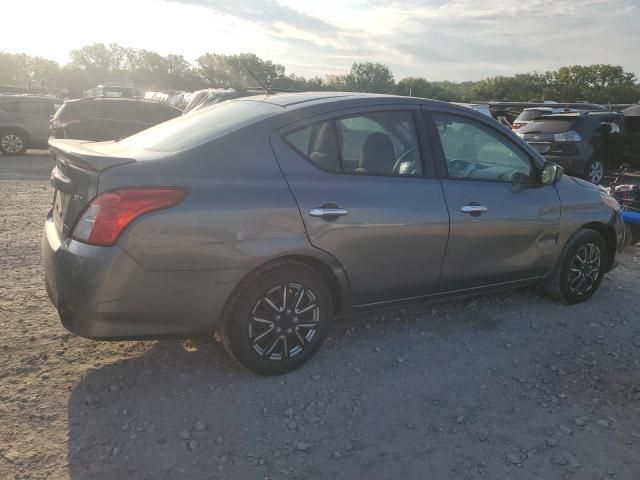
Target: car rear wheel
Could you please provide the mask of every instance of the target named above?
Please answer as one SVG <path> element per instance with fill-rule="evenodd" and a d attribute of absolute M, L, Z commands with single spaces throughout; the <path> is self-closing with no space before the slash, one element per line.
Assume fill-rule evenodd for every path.
<path fill-rule="evenodd" d="M 332 310 L 332 302 L 329 290 L 319 274 L 306 265 L 296 262 L 278 262 L 254 274 L 239 288 L 237 293 L 231 298 L 226 323 L 226 345 L 234 357 L 244 366 L 255 373 L 263 375 L 277 375 L 289 372 L 301 366 L 317 352 L 326 337 Z"/>
<path fill-rule="evenodd" d="M 595 293 L 603 279 L 607 255 L 605 242 L 600 234 L 592 230 L 580 228 L 569 240 L 562 251 L 555 270 L 544 283 L 545 290 L 551 298 L 569 304 L 574 304 L 586 301 Z"/>
<path fill-rule="evenodd" d="M 0 133 L 0 150 L 3 154 L 12 156 L 23 154 L 27 148 L 27 140 L 23 133 L 15 130 L 6 130 Z"/>
<path fill-rule="evenodd" d="M 585 175 L 586 179 L 592 183 L 597 185 L 601 183 L 606 173 L 606 165 L 600 160 L 592 160 L 586 165 Z"/>

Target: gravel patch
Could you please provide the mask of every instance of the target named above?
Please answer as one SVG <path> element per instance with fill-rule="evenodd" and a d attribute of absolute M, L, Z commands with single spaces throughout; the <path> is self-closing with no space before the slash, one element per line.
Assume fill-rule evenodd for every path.
<path fill-rule="evenodd" d="M 40 259 L 40 228 L 53 196 L 47 180 L 52 164 L 48 157 L 32 155 L 9 160 L 0 158 L 0 366 L 0 479 L 290 479 L 417 478 L 450 479 L 510 478 L 515 479 L 639 479 L 640 473 L 640 248 L 626 252 L 619 268 L 606 277 L 599 292 L 586 304 L 570 307 L 554 303 L 530 289 L 433 304 L 421 303 L 352 315 L 336 323 L 323 349 L 307 366 L 284 377 L 259 378 L 238 367 L 211 337 L 184 341 L 93 342 L 70 335 L 63 329 L 44 291 Z"/>

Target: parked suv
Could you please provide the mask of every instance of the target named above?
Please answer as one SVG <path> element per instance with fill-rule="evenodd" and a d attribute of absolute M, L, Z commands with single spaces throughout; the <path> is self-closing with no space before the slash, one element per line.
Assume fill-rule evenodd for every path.
<path fill-rule="evenodd" d="M 535 118 L 526 125 L 517 130 L 517 134 L 544 156 L 548 160 L 562 166 L 567 173 L 586 179 L 595 184 L 600 184 L 609 167 L 617 167 L 624 162 L 624 120 L 621 114 L 608 112 L 576 112 L 548 115 Z"/>
<path fill-rule="evenodd" d="M 46 148 L 49 135 L 49 120 L 63 101 L 54 97 L 23 95 L 0 95 L 0 153 L 7 155 L 18 155 L 23 154 L 27 148 Z"/>
<path fill-rule="evenodd" d="M 226 346 L 243 365 L 260 374 L 280 374 L 296 368 L 313 356 L 326 337 L 332 318 L 346 312 L 410 299 L 442 297 L 540 283 L 552 298 L 571 304 L 585 301 L 593 295 L 623 247 L 625 235 L 619 205 L 605 191 L 585 181 L 562 175 L 562 168 L 546 161 L 533 149 L 491 118 L 465 107 L 416 98 L 330 92 L 308 92 L 257 96 L 230 100 L 172 120 L 118 142 L 51 141 L 56 164 L 51 176 L 55 190 L 53 206 L 45 221 L 42 252 L 47 289 L 65 327 L 76 334 L 97 339 L 189 337 L 218 331 Z"/>
<path fill-rule="evenodd" d="M 96 97 L 65 101 L 51 121 L 51 137 L 56 138 L 66 138 L 97 141 L 111 140 L 125 137 L 182 114 L 181 110 L 166 104 L 140 99 Z"/>

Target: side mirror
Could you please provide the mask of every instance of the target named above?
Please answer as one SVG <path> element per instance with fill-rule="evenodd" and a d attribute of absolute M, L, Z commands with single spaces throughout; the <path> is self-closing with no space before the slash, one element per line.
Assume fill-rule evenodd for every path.
<path fill-rule="evenodd" d="M 543 185 L 554 184 L 558 182 L 562 176 L 564 172 L 563 167 L 551 162 L 545 162 L 542 171 L 540 179 Z"/>
<path fill-rule="evenodd" d="M 612 126 L 610 123 L 606 122 L 601 122 L 600 127 L 600 132 L 601 134 L 606 135 L 612 133 Z"/>

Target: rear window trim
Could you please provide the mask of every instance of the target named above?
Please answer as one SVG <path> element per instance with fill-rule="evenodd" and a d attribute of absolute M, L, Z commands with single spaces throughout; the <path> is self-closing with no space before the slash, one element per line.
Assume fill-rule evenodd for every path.
<path fill-rule="evenodd" d="M 425 157 L 423 154 L 424 147 L 422 143 L 419 124 L 419 109 L 413 108 L 395 108 L 371 110 L 365 110 L 366 107 L 357 107 L 354 112 L 338 115 L 334 115 L 335 112 L 321 115 L 312 121 L 305 121 L 305 124 L 293 129 L 282 132 L 279 136 L 280 140 L 298 154 L 313 167 L 328 174 L 337 175 L 347 175 L 361 177 L 376 176 L 374 177 L 405 178 L 412 178 L 416 179 L 433 178 L 433 175 L 428 175 L 425 168 Z M 341 171 L 332 171 L 321 167 L 312 161 L 307 154 L 302 152 L 285 138 L 289 135 L 313 126 L 324 121 L 331 121 L 337 130 L 335 122 L 342 119 L 352 117 L 360 114 L 364 115 L 368 114 L 383 113 L 398 113 L 396 112 L 409 113 L 413 121 L 413 125 L 415 130 L 417 143 L 420 155 L 420 161 L 422 168 L 422 173 L 418 175 L 389 174 L 372 172 L 366 172 L 344 171 L 341 148 L 339 148 L 340 157 L 339 162 Z"/>

